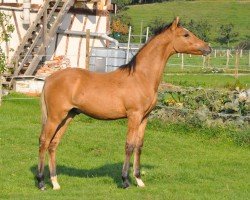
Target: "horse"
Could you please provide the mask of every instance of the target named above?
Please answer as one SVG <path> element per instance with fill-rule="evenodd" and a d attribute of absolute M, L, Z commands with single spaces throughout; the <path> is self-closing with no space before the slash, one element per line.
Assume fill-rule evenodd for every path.
<path fill-rule="evenodd" d="M 42 127 L 41 134 L 39 138 L 39 157 L 37 177 L 38 183 L 38 187 L 41 191 L 45 189 L 44 175 L 45 155 L 48 150 L 49 156 L 49 167 L 51 182 L 55 191 L 61 188 L 57 180 L 56 167 L 56 149 L 70 121 L 77 115 L 82 113 L 96 119 L 107 120 L 111 120 L 124 118 L 128 119 L 128 127 L 125 145 L 125 157 L 122 169 L 122 182 L 124 189 L 130 186 L 129 178 L 130 158 L 134 152 L 133 174 L 139 187 L 144 187 L 145 185 L 141 178 L 140 171 L 140 157 L 143 145 L 144 134 L 149 114 L 155 106 L 157 101 L 157 92 L 166 63 L 170 56 L 177 53 L 182 53 L 198 55 L 208 55 L 211 51 L 211 47 L 206 43 L 198 38 L 191 32 L 180 25 L 178 16 L 169 25 L 164 27 L 155 34 L 138 52 L 129 63 L 120 67 L 115 71 L 107 73 L 103 73 L 91 72 L 87 70 L 78 68 L 69 68 L 55 72 L 46 79 L 41 96 L 42 118 Z"/>

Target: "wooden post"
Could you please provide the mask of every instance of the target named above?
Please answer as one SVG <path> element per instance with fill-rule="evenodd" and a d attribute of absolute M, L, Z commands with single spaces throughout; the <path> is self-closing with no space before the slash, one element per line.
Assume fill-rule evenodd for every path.
<path fill-rule="evenodd" d="M 243 50 L 241 48 L 240 53 L 240 58 L 242 58 L 243 54 Z"/>
<path fill-rule="evenodd" d="M 203 57 L 203 68 L 205 68 L 206 58 L 205 56 L 201 56 Z"/>
<path fill-rule="evenodd" d="M 226 55 L 227 59 L 226 64 L 226 68 L 230 67 L 229 66 L 229 61 L 230 53 L 228 49 L 227 48 Z"/>
<path fill-rule="evenodd" d="M 148 40 L 149 30 L 149 27 L 147 27 L 146 32 L 146 39 L 145 44 Z"/>
<path fill-rule="evenodd" d="M 236 50 L 235 57 L 235 78 L 238 79 L 238 75 L 239 61 L 239 50 Z"/>
<path fill-rule="evenodd" d="M 250 68 L 250 49 L 249 51 L 249 55 L 248 64 Z"/>
<path fill-rule="evenodd" d="M 207 56 L 207 67 L 211 68 L 210 67 L 211 65 L 210 64 L 211 58 L 211 54 L 210 54 L 208 55 Z"/>
<path fill-rule="evenodd" d="M 0 71 L 0 105 L 1 107 L 2 99 L 2 75 Z"/>
<path fill-rule="evenodd" d="M 126 65 L 128 63 L 129 59 L 129 51 L 130 45 L 131 33 L 132 29 L 130 25 L 129 27 L 129 31 L 128 38 L 127 48 L 126 55 Z"/>
<path fill-rule="evenodd" d="M 214 56 L 216 59 L 217 54 L 217 50 L 215 48 L 214 52 Z"/>
<path fill-rule="evenodd" d="M 85 63 L 85 67 L 88 71 L 89 70 L 89 66 L 90 56 L 90 29 L 87 29 L 86 32 L 86 56 L 85 60 L 86 58 Z"/>
<path fill-rule="evenodd" d="M 45 9 L 43 16 L 43 21 L 42 19 L 43 27 L 43 36 L 44 50 L 44 54 L 43 52 L 44 56 L 43 57 L 44 61 L 46 61 L 46 53 L 47 39 L 47 35 L 48 33 L 47 28 L 48 18 L 47 13 L 47 9 Z"/>
<path fill-rule="evenodd" d="M 143 24 L 143 19 L 141 22 L 140 36 L 140 46 L 142 43 L 142 38 Z"/>
<path fill-rule="evenodd" d="M 183 71 L 184 67 L 184 54 L 182 52 L 181 57 L 181 68 Z"/>

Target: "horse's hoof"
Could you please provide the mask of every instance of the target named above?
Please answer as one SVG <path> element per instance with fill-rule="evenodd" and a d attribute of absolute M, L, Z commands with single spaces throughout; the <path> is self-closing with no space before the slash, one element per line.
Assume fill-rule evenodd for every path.
<path fill-rule="evenodd" d="M 46 190 L 46 187 L 45 186 L 41 186 L 40 185 L 39 190 L 44 191 Z"/>
<path fill-rule="evenodd" d="M 41 191 L 45 191 L 46 189 L 46 187 L 44 187 L 40 188 Z"/>
<path fill-rule="evenodd" d="M 44 182 L 40 182 L 39 184 L 38 182 L 38 188 L 42 191 L 44 191 L 46 188 Z"/>
<path fill-rule="evenodd" d="M 60 185 L 58 184 L 54 186 L 53 185 L 53 190 L 60 190 Z"/>
<path fill-rule="evenodd" d="M 130 183 L 127 181 L 123 183 L 123 189 L 126 189 L 130 187 Z"/>
<path fill-rule="evenodd" d="M 145 187 L 145 185 L 141 179 L 139 178 L 135 178 L 137 183 L 137 186 L 140 187 Z"/>

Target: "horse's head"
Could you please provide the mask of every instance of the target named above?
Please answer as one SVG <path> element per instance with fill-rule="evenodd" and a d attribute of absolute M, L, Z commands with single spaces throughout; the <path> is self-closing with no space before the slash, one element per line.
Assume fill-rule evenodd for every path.
<path fill-rule="evenodd" d="M 196 37 L 193 33 L 183 27 L 179 25 L 179 18 L 177 17 L 172 23 L 172 24 L 169 28 L 170 33 L 171 31 L 172 39 L 171 37 L 172 42 L 172 46 L 175 52 L 179 53 L 183 53 L 199 55 L 207 55 L 212 52 L 210 51 L 212 50 L 210 46 L 206 43 L 200 39 Z"/>

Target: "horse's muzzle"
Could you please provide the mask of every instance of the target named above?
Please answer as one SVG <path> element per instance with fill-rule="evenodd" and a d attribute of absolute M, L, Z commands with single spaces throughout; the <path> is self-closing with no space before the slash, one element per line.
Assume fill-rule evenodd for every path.
<path fill-rule="evenodd" d="M 200 50 L 204 56 L 206 56 L 212 52 L 212 48 L 210 46 L 206 46 L 208 47 L 202 48 Z"/>

